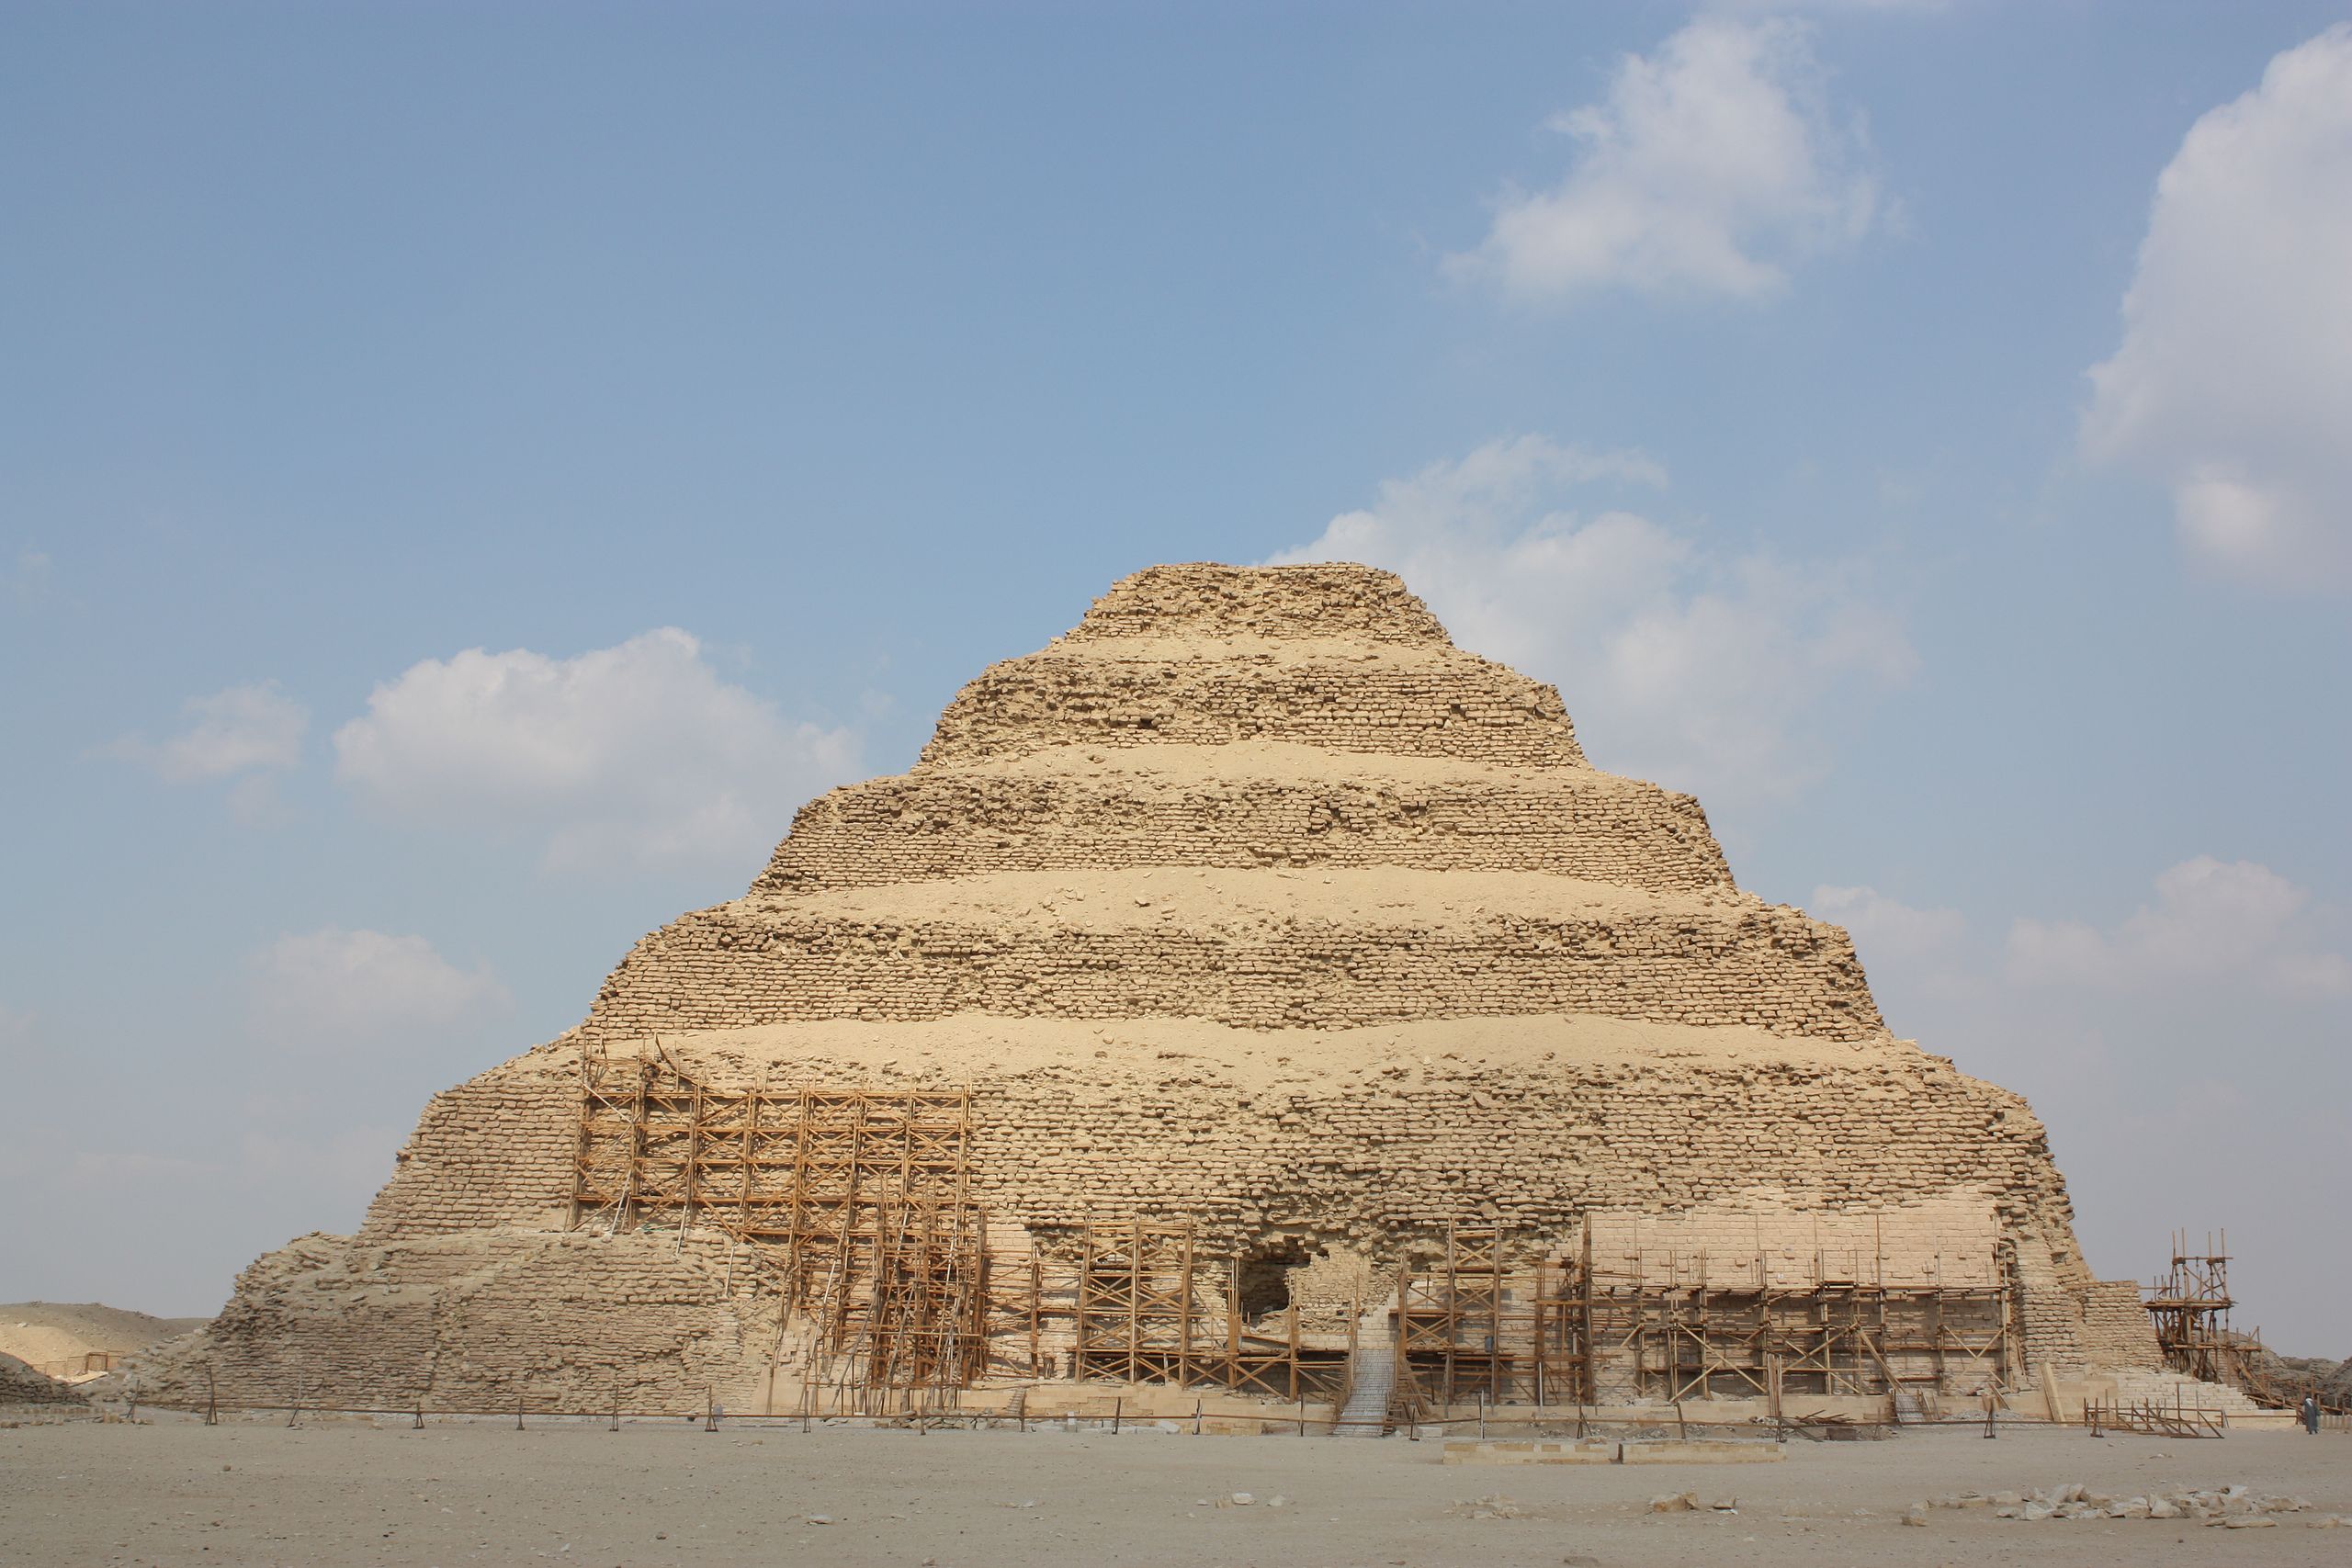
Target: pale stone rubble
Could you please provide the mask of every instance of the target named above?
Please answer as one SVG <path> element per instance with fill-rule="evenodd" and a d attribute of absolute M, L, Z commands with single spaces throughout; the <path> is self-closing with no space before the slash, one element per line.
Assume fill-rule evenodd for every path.
<path fill-rule="evenodd" d="M 1011 1250 L 1079 1222 L 1188 1218 L 1220 1247 L 1295 1243 L 1311 1260 L 1298 1285 L 1324 1319 L 1456 1221 L 1500 1224 L 1538 1242 L 1591 1220 L 1627 1250 L 1809 1267 L 1842 1252 L 1887 1278 L 1975 1283 L 2001 1258 L 2016 1286 L 2028 1368 L 2152 1364 L 2145 1316 L 2085 1268 L 2043 1130 L 2023 1101 L 1888 1033 L 1845 931 L 1739 890 L 1695 800 L 1590 768 L 1555 691 L 1459 649 L 1396 578 L 1356 566 L 1243 570 L 1192 565 L 1129 577 L 1046 650 L 992 667 L 956 696 L 911 773 L 845 787 L 810 803 L 745 897 L 662 926 L 622 959 L 578 1029 L 435 1098 L 356 1237 L 308 1236 L 253 1265 L 210 1333 L 150 1360 L 150 1390 L 185 1399 L 211 1377 L 239 1397 L 496 1407 L 521 1393 L 580 1409 L 764 1398 L 784 1325 L 734 1247 L 716 1234 L 567 1233 L 582 1050 L 662 1051 L 713 1086 L 969 1089 L 973 1192 Z"/>
<path fill-rule="evenodd" d="M 2180 1489 L 2124 1495 L 2094 1491 L 2077 1483 L 2027 1492 L 1969 1493 L 1924 1500 L 1905 1514 L 1905 1524 L 1926 1525 L 1930 1508 L 1987 1508 L 1994 1517 L 2031 1522 L 2046 1520 L 2138 1520 L 2177 1521 L 2232 1529 L 2273 1528 L 2278 1516 L 2312 1512 L 2314 1506 L 2303 1497 L 2266 1494 L 2241 1483 L 2209 1489 Z M 2337 1528 L 2345 1521 L 2331 1514 L 2307 1522 L 2313 1528 Z"/>

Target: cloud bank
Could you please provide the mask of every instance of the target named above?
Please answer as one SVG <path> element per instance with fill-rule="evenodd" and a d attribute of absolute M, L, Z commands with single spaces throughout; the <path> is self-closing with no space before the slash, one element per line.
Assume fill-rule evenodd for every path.
<path fill-rule="evenodd" d="M 18 610 L 28 610 L 45 601 L 51 592 L 53 564 L 51 557 L 42 551 L 27 548 L 18 553 L 13 569 L 0 567 L 0 608 L 13 607 Z"/>
<path fill-rule="evenodd" d="M 1498 200 L 1489 233 L 1476 250 L 1447 258 L 1453 276 L 1488 283 L 1520 302 L 1558 303 L 1609 289 L 1753 299 L 1782 288 L 1795 262 L 1855 243 L 1879 222 L 1882 208 L 1859 130 L 1841 127 L 1833 117 L 1805 27 L 1791 20 L 1707 17 L 1692 21 L 1648 56 L 1628 55 L 1620 63 L 1603 100 L 1554 117 L 1547 127 L 1572 139 L 1577 152 L 1566 177 L 1547 191 L 1509 191 Z"/>
<path fill-rule="evenodd" d="M 1382 483 L 1373 506 L 1335 517 L 1316 539 L 1274 557 L 1273 563 L 1349 559 L 1395 570 L 1430 604 L 1459 644 L 1555 683 L 1599 764 L 1732 801 L 1784 795 L 1807 784 L 1819 770 L 1817 723 L 1827 705 L 1851 693 L 1894 686 L 1909 677 L 1917 660 L 1898 623 L 1871 604 L 1856 571 L 1837 563 L 1792 562 L 1760 552 L 1731 554 L 1627 510 L 1580 513 L 1571 504 L 1589 488 L 1656 490 L 1667 482 L 1662 468 L 1639 453 L 1591 453 L 1522 435 Z"/>
<path fill-rule="evenodd" d="M 2113 925 L 2019 915 L 2010 921 L 1997 957 L 1970 951 L 1967 920 L 1955 910 L 1913 907 L 1869 886 L 1816 886 L 1810 911 L 1848 927 L 1866 964 L 1884 957 L 1913 979 L 1970 980 L 2036 1011 L 2074 1003 L 2094 1011 L 2111 1011 L 2120 998 L 2141 1003 L 2218 998 L 2244 1005 L 2323 1006 L 2352 997 L 2352 958 L 2343 951 L 2343 920 L 2306 889 L 2266 865 L 2200 855 L 2177 863 L 2154 878 L 2153 897 Z"/>
<path fill-rule="evenodd" d="M 1946 953 L 1965 934 L 1966 919 L 1954 909 L 1913 908 L 1867 886 L 1816 886 L 1807 908 L 1812 915 L 1844 926 L 1856 941 L 1858 953 L 1896 954 L 1908 959 L 1928 959 Z"/>
<path fill-rule="evenodd" d="M 146 767 L 168 783 L 186 784 L 298 766 L 309 718 L 307 708 L 283 693 L 274 680 L 232 687 L 183 704 L 183 714 L 190 722 L 181 733 L 159 742 L 134 736 L 123 738 L 102 749 L 100 754 Z"/>
<path fill-rule="evenodd" d="M 2110 931 L 2077 921 L 2047 922 L 2020 917 L 2010 928 L 2007 948 L 2009 973 L 2022 983 L 2150 994 L 2222 986 L 2280 998 L 2352 997 L 2352 960 L 2326 947 L 2311 920 L 2312 895 L 2264 865 L 2199 856 L 2166 869 L 2154 882 L 2155 898 Z"/>
<path fill-rule="evenodd" d="M 2178 536 L 2192 557 L 2228 574 L 2276 588 L 2342 588 L 2352 584 L 2352 25 L 2340 25 L 2271 60 L 2257 88 L 2199 118 L 2161 175 L 2135 275 L 2123 301 L 2124 338 L 2113 356 L 2089 372 L 2094 392 L 2080 430 L 2086 458 L 2147 473 L 2169 486 Z"/>
<path fill-rule="evenodd" d="M 256 1034 L 273 1045 L 301 1049 L 390 1041 L 404 1035 L 443 1031 L 507 1011 L 512 1000 L 505 987 L 485 965 L 463 971 L 441 955 L 424 937 L 329 926 L 311 932 L 285 935 L 250 957 L 246 972 L 249 1019 Z"/>
<path fill-rule="evenodd" d="M 372 692 L 366 713 L 335 732 L 336 778 L 368 807 L 396 821 L 536 837 L 550 868 L 577 870 L 613 863 L 656 871 L 707 866 L 743 869 L 768 850 L 804 798 L 856 775 L 861 746 L 853 731 L 785 720 L 771 703 L 718 678 L 691 634 L 665 626 L 608 648 L 561 660 L 524 649 L 494 653 L 477 649 L 419 663 Z"/>

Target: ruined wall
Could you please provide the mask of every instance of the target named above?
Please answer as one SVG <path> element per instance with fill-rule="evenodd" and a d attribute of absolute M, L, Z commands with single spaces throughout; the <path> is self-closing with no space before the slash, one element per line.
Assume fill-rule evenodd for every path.
<path fill-rule="evenodd" d="M 370 1247 L 331 1236 L 306 1236 L 247 1269 L 229 1304 L 200 1340 L 175 1342 L 137 1364 L 137 1385 L 150 1402 L 202 1404 L 212 1392 L 227 1404 L 510 1412 L 519 1398 L 534 1410 L 610 1410 L 700 1412 L 712 1393 L 741 1410 L 762 1397 L 757 1371 L 775 1338 L 773 1303 L 761 1303 L 749 1267 L 730 1268 L 724 1250 L 706 1239 L 627 1234 L 615 1236 L 486 1231 Z"/>
<path fill-rule="evenodd" d="M 1667 1213 L 1611 1211 L 1594 1213 L 1589 1224 L 1595 1276 L 1611 1283 L 1651 1289 L 1803 1290 L 1826 1281 L 1907 1289 L 1987 1290 L 2004 1283 L 1997 1256 L 2001 1227 L 1989 1194 L 1957 1193 L 1909 1199 L 1842 1211 L 1760 1210 L 1754 1206 L 1703 1205 Z"/>
<path fill-rule="evenodd" d="M 2084 1319 L 2082 1356 L 2090 1366 L 2105 1369 L 2161 1368 L 2165 1363 L 2151 1314 L 2145 1310 L 2138 1283 L 2131 1280 L 2093 1281 L 2079 1292 Z"/>
<path fill-rule="evenodd" d="M 2046 1224 L 2017 1226 L 2014 1235 L 2014 1264 L 2019 1286 L 2018 1323 L 2022 1331 L 2022 1352 L 2030 1373 L 2039 1378 L 2049 1369 L 2068 1376 L 2086 1364 L 2083 1302 L 2085 1290 L 2093 1282 L 2075 1246 L 2070 1224 Z"/>
<path fill-rule="evenodd" d="M 2023 1200 L 2046 1179 L 2042 1156 L 2030 1140 L 2000 1146 L 1987 1134 L 1999 1112 L 1953 1083 L 1933 1087 L 1907 1080 L 1924 1133 L 1892 1148 L 1867 1097 L 1904 1081 L 1886 1072 L 1672 1073 L 1613 1066 L 1569 1072 L 1468 1071 L 1399 1087 L 1371 1079 L 1261 1092 L 1217 1104 L 1152 1092 L 1125 1100 L 1068 1074 L 1025 1085 L 1018 1096 L 976 1095 L 975 1161 L 981 1200 L 1042 1225 L 1188 1215 L 1238 1245 L 1290 1228 L 1393 1249 L 1405 1235 L 1440 1235 L 1450 1223 L 1484 1221 L 1536 1235 L 1566 1233 L 1588 1207 L 1635 1201 L 1670 1205 L 1731 1199 L 1762 1187 L 1818 1207 L 1867 1201 L 1885 1190 L 1936 1190 L 1994 1179 Z"/>
<path fill-rule="evenodd" d="M 1194 1221 L 1205 1248 L 1242 1252 L 1290 1234 L 1350 1243 L 1377 1257 L 1457 1223 L 1499 1224 L 1532 1236 L 1567 1235 L 1588 1211 L 1636 1205 L 1663 1216 L 1713 1204 L 1724 1258 L 1768 1208 L 1833 1254 L 1850 1254 L 1875 1226 L 1891 1256 L 1922 1268 L 1938 1245 L 1919 1225 L 1948 1220 L 1942 1248 L 1957 1286 L 1972 1257 L 1989 1256 L 1983 1215 L 2063 1233 L 2069 1223 L 2042 1128 L 2019 1100 L 1913 1049 L 1778 1053 L 1766 1036 L 1717 1041 L 1705 1030 L 1661 1030 L 1657 1043 L 1545 1054 L 1578 1037 L 1566 1020 L 1498 1043 L 1430 1024 L 1392 1032 L 1214 1032 L 1194 1025 L 1094 1027 L 1065 1022 L 974 1030 L 969 1022 L 918 1034 L 865 1025 L 849 1044 L 824 1030 L 667 1036 L 665 1054 L 713 1088 L 961 1087 L 970 1090 L 972 1196 L 990 1213 L 1043 1230 L 1139 1218 Z M 479 1224 L 485 1193 L 504 1188 L 511 1213 L 558 1212 L 568 1190 L 577 1089 L 551 1051 L 531 1060 L 520 1089 L 501 1089 L 494 1075 L 437 1103 L 369 1219 L 370 1235 L 436 1235 Z M 534 1141 L 449 1135 L 474 1123 L 480 1106 L 546 1105 Z M 899 1077 L 898 1053 L 926 1069 L 922 1080 Z M 2082 1280 L 2055 1280 L 2050 1287 L 2068 1301 Z M 1959 1210 L 1920 1201 L 1963 1192 Z M 1899 1223 L 1872 1217 L 1871 1204 L 1900 1211 Z"/>
<path fill-rule="evenodd" d="M 368 1239 L 425 1235 L 510 1226 L 560 1226 L 567 1217 L 581 1092 L 577 1049 L 545 1047 L 432 1098 L 410 1140 L 397 1155 L 393 1175 L 370 1205 L 361 1235 Z"/>

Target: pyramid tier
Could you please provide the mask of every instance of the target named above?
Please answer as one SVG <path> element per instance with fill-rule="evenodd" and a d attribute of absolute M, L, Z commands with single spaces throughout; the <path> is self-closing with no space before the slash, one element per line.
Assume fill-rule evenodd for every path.
<path fill-rule="evenodd" d="M 962 1017 L 918 1024 L 829 1023 L 665 1036 L 659 1055 L 718 1091 L 961 1089 L 970 1095 L 969 1190 L 1013 1255 L 1060 1227 L 1152 1218 L 1190 1223 L 1204 1258 L 1304 1237 L 1344 1264 L 1438 1244 L 1453 1224 L 1494 1224 L 1533 1241 L 1566 1242 L 1590 1218 L 1613 1250 L 1680 1248 L 1662 1264 L 1740 1280 L 1762 1236 L 1785 1248 L 1795 1275 L 1867 1249 L 1863 1265 L 1966 1285 L 1984 1277 L 1988 1219 L 1996 1215 L 2027 1283 L 2018 1303 L 2028 1360 L 2080 1354 L 2065 1208 L 2041 1127 L 2020 1100 L 1897 1041 L 1860 1048 L 1758 1032 L 1555 1016 L 1422 1021 L 1354 1032 L 1240 1031 L 1183 1019 L 1107 1023 Z M 558 1042 L 435 1097 L 357 1238 L 310 1236 L 249 1269 L 209 1335 L 142 1370 L 149 1398 L 260 1402 L 309 1396 L 322 1403 L 495 1409 L 523 1394 L 537 1408 L 608 1409 L 616 1382 L 632 1407 L 764 1409 L 762 1376 L 779 1341 L 771 1292 L 724 1238 L 710 1231 L 559 1230 L 574 1178 L 580 1051 Z M 1325 1295 L 1346 1303 L 1353 1276 L 1340 1274 Z"/>
<path fill-rule="evenodd" d="M 1587 766 L 1557 691 L 1501 665 L 1448 648 L 1305 639 L 1234 638 L 1217 642 L 1121 637 L 1092 644 L 1064 639 L 1041 652 L 993 665 L 962 690 L 943 715 L 918 766 L 966 764 L 1059 746 L 1102 747 L 1170 743 L 1214 746 L 1252 740 L 1296 743 L 1340 752 L 1465 759 L 1528 769 Z"/>
<path fill-rule="evenodd" d="M 1072 1018 L 1193 1017 L 1242 1027 L 1349 1027 L 1416 1018 L 1554 1012 L 1758 1027 L 1776 1033 L 1858 1041 L 1884 1032 L 1851 943 L 1840 929 L 1743 895 L 1666 895 L 1529 873 L 1335 869 L 1308 873 L 1221 868 L 1136 873 L 1064 871 L 1010 873 L 933 883 L 841 888 L 796 897 L 763 893 L 687 916 L 644 939 L 605 982 L 587 1024 L 603 1038 L 836 1018 L 921 1021 L 959 1012 Z"/>
<path fill-rule="evenodd" d="M 1422 601 L 1393 575 L 1354 565 L 1329 564 L 1244 571 L 1209 562 L 1151 567 L 1122 580 L 1095 602 L 1064 642 L 1097 642 L 1126 638 L 1231 638 L 1311 639 L 1451 647 L 1451 638 Z"/>
<path fill-rule="evenodd" d="M 1513 772 L 1450 760 L 1339 758 L 1313 748 L 1239 741 L 1229 747 L 1054 748 L 977 767 L 940 765 L 834 790 L 804 808 L 754 891 L 789 892 L 1016 871 L 1170 866 L 1394 866 L 1427 870 L 1522 870 L 1658 891 L 1731 890 L 1731 876 L 1698 803 L 1690 796 L 1586 768 Z"/>
<path fill-rule="evenodd" d="M 1530 1013 L 1508 1018 L 1430 1020 L 1351 1031 L 1238 1030 L 1194 1020 L 1083 1021 L 957 1016 L 910 1024 L 851 1021 L 662 1036 L 661 1052 L 712 1089 L 967 1089 L 972 1096 L 971 1190 L 989 1213 L 1045 1227 L 1159 1215 L 1199 1222 L 1204 1250 L 1238 1246 L 1289 1226 L 1387 1246 L 1477 1214 L 1534 1235 L 1566 1233 L 1588 1209 L 1724 1203 L 1819 1212 L 1965 1191 L 2056 1234 L 2065 1224 L 2042 1128 L 2021 1100 L 1900 1041 L 1852 1044 L 1779 1037 L 1757 1031 Z M 436 1099 L 362 1233 L 371 1243 L 543 1218 L 570 1189 L 577 1054 L 559 1044 L 510 1063 Z M 612 1042 L 624 1057 L 643 1043 Z"/>

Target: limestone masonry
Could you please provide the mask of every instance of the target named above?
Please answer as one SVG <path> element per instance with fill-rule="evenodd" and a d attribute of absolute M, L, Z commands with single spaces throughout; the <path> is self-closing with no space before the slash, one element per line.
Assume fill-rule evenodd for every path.
<path fill-rule="evenodd" d="M 1354 565 L 1243 570 L 1196 564 L 1138 572 L 1044 650 L 990 667 L 956 696 L 913 769 L 811 801 L 743 897 L 674 919 L 625 955 L 576 1029 L 434 1099 L 357 1235 L 305 1237 L 254 1264 L 212 1328 L 150 1360 L 148 1397 L 469 1408 L 771 1408 L 1066 1380 L 1198 1383 L 1288 1398 L 1348 1398 L 1379 1350 L 1428 1401 L 1779 1397 L 1781 1390 L 1933 1400 L 2155 1360 L 2143 1314 L 2086 1269 L 2041 1127 L 2023 1101 L 1888 1033 L 1846 932 L 1739 889 L 1695 799 L 1590 767 L 1555 690 L 1460 649 L 1395 576 Z"/>

